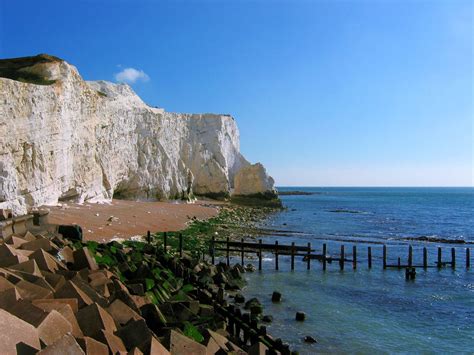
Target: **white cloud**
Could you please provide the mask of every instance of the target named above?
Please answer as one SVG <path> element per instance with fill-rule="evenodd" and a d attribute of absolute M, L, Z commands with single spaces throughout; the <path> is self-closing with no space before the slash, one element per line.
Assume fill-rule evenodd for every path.
<path fill-rule="evenodd" d="M 115 74 L 115 77 L 116 81 L 121 82 L 125 82 L 131 84 L 133 84 L 137 82 L 137 81 L 146 82 L 150 80 L 149 76 L 142 70 L 138 70 L 134 68 L 124 68 L 123 70 L 118 73 Z"/>

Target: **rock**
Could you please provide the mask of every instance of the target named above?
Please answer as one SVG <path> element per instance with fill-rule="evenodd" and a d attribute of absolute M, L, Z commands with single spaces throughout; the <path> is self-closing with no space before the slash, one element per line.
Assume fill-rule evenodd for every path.
<path fill-rule="evenodd" d="M 263 195 L 268 193 L 272 194 L 276 196 L 276 193 L 274 189 L 274 181 L 267 173 L 265 169 L 261 163 L 257 163 L 252 165 L 248 165 L 240 169 L 235 176 L 234 181 L 234 195 L 256 195 L 261 194 Z"/>
<path fill-rule="evenodd" d="M 262 321 L 266 323 L 271 323 L 273 320 L 273 316 L 269 315 L 265 315 L 262 317 Z"/>
<path fill-rule="evenodd" d="M 263 306 L 261 305 L 252 305 L 250 308 L 251 317 L 252 316 L 261 315 L 263 312 Z"/>
<path fill-rule="evenodd" d="M 199 309 L 199 315 L 202 317 L 210 317 L 214 316 L 215 312 L 214 311 L 214 307 L 210 306 L 212 305 L 200 304 Z"/>
<path fill-rule="evenodd" d="M 249 310 L 251 307 L 256 306 L 261 306 L 261 305 L 260 301 L 256 298 L 252 298 L 246 302 L 244 306 L 244 309 Z"/>
<path fill-rule="evenodd" d="M 274 291 L 272 294 L 272 302 L 275 303 L 281 302 L 281 300 L 282 296 L 280 292 Z"/>
<path fill-rule="evenodd" d="M 245 271 L 248 272 L 254 272 L 256 269 L 254 265 L 252 264 L 247 264 L 245 268 Z"/>
<path fill-rule="evenodd" d="M 311 336 L 305 336 L 303 340 L 305 341 L 303 342 L 310 343 L 318 343 L 318 341 L 314 338 Z"/>
<path fill-rule="evenodd" d="M 296 312 L 296 316 L 295 317 L 296 321 L 304 321 L 306 317 L 306 314 L 304 312 L 298 311 L 300 312 Z"/>
<path fill-rule="evenodd" d="M 234 298 L 235 302 L 238 303 L 243 303 L 245 302 L 245 298 L 242 294 L 238 293 L 237 293 Z"/>
<path fill-rule="evenodd" d="M 0 354 L 16 354 L 17 352 L 16 345 L 22 342 L 37 350 L 37 351 L 41 349 L 40 342 L 37 329 L 33 326 L 17 317 L 2 309 L 0 309 Z"/>

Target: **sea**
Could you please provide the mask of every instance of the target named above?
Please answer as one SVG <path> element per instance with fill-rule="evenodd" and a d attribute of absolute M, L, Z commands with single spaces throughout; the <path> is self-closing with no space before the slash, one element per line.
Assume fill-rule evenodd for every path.
<path fill-rule="evenodd" d="M 279 191 L 301 191 L 313 194 L 281 196 L 285 209 L 272 215 L 260 225 L 268 232 L 261 236 L 262 242 L 303 245 L 310 243 L 317 253 L 322 253 L 322 244 L 327 243 L 327 256 L 339 257 L 341 244 L 345 246 L 346 259 L 352 260 L 352 246 L 357 246 L 357 269 L 353 269 L 351 261 L 346 263 L 342 272 L 337 261 L 327 265 L 327 270 L 323 271 L 321 262 L 312 259 L 310 271 L 301 257 L 297 257 L 294 272 L 290 267 L 290 256 L 279 256 L 279 270 L 275 271 L 275 257 L 270 252 L 264 255 L 263 270 L 245 274 L 247 285 L 244 291 L 245 298 L 258 297 L 264 306 L 264 313 L 273 316 L 273 322 L 266 326 L 272 336 L 281 338 L 301 354 L 328 353 L 474 353 L 474 266 L 466 269 L 466 248 L 471 248 L 471 265 L 474 252 L 474 188 L 371 188 L 279 187 Z M 413 265 L 422 265 L 422 251 L 425 246 L 428 252 L 428 269 L 418 268 L 415 280 L 406 280 L 404 268 L 382 268 L 382 244 L 387 246 L 388 265 L 407 264 L 409 244 L 413 249 Z M 451 247 L 456 250 L 456 268 L 448 264 L 439 269 L 436 264 L 438 247 L 442 247 L 442 262 L 451 262 Z M 271 303 L 272 291 L 279 291 L 283 294 L 282 303 Z M 294 315 L 298 311 L 306 312 L 305 322 L 297 322 Z M 372 250 L 372 269 L 368 267 L 367 253 L 369 245 Z M 303 340 L 307 335 L 315 338 L 318 342 L 310 345 Z M 258 266 L 255 259 L 247 262 Z"/>

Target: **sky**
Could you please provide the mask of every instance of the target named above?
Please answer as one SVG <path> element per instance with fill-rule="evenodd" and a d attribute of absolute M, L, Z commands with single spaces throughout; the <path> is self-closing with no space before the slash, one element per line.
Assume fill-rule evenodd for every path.
<path fill-rule="evenodd" d="M 280 186 L 474 186 L 473 7 L 473 1 L 365 0 L 342 1 L 304 0 L 275 1 L 213 0 L 174 1 L 129 0 L 52 1 L 0 0 L 0 57 L 5 58 L 47 53 L 61 57 L 77 67 L 84 79 L 128 82 L 146 103 L 174 112 L 229 113 L 235 117 L 240 130 L 241 152 L 250 162 L 262 162 Z"/>

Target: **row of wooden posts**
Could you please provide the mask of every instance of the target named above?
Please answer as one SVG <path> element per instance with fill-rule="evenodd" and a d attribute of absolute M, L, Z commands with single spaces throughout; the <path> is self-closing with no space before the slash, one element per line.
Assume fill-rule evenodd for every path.
<path fill-rule="evenodd" d="M 243 237 L 240 242 L 227 239 L 223 241 L 215 240 L 214 236 L 211 241 L 211 259 L 213 264 L 215 261 L 215 251 L 221 251 L 225 252 L 227 264 L 230 264 L 230 253 L 240 253 L 241 260 L 241 264 L 244 265 L 245 253 L 253 253 L 258 255 L 258 269 L 262 271 L 262 265 L 263 251 L 270 251 L 274 253 L 275 257 L 275 269 L 279 271 L 279 255 L 289 255 L 291 258 L 291 270 L 295 269 L 295 256 L 303 256 L 308 270 L 310 270 L 312 259 L 321 261 L 323 270 L 327 270 L 327 264 L 333 261 L 337 261 L 341 270 L 344 270 L 345 262 L 352 262 L 352 268 L 357 270 L 357 246 L 353 244 L 352 251 L 352 259 L 347 259 L 345 255 L 345 245 L 340 245 L 340 255 L 338 258 L 327 256 L 327 245 L 325 242 L 322 247 L 322 254 L 312 254 L 315 250 L 311 248 L 311 243 L 307 243 L 307 246 L 296 246 L 294 242 L 290 245 L 282 245 L 276 240 L 274 244 L 262 243 L 261 239 L 256 243 L 244 242 Z M 451 261 L 442 261 L 442 248 L 438 246 L 437 257 L 437 261 L 435 266 L 429 266 L 428 261 L 428 252 L 426 247 L 423 247 L 423 260 L 422 265 L 415 265 L 413 262 L 413 248 L 410 244 L 408 248 L 408 253 L 407 264 L 402 264 L 399 256 L 397 264 L 387 264 L 387 246 L 383 244 L 382 261 L 383 269 L 392 268 L 421 267 L 426 269 L 430 267 L 440 268 L 449 265 L 454 269 L 456 266 L 456 248 L 451 248 Z M 367 265 L 369 269 L 372 268 L 372 247 L 367 246 Z M 468 270 L 470 267 L 470 249 L 466 247 L 466 252 L 465 265 Z M 226 247 L 217 247 L 222 244 Z"/>
<path fill-rule="evenodd" d="M 337 261 L 341 270 L 344 270 L 345 262 L 352 262 L 352 268 L 357 270 L 357 246 L 353 244 L 352 251 L 352 259 L 347 259 L 345 255 L 345 245 L 340 245 L 340 254 L 339 258 L 327 256 L 327 245 L 325 242 L 322 247 L 322 254 L 313 254 L 314 250 L 309 242 L 304 246 L 296 246 L 294 241 L 289 245 L 282 245 L 276 240 L 274 244 L 268 243 L 263 243 L 260 238 L 257 243 L 249 242 L 245 242 L 243 238 L 239 241 L 232 241 L 228 238 L 225 240 L 216 240 L 213 235 L 210 246 L 211 262 L 215 263 L 216 250 L 225 252 L 227 264 L 230 265 L 230 253 L 240 253 L 241 265 L 245 264 L 245 253 L 253 253 L 258 255 L 258 269 L 262 270 L 263 251 L 270 251 L 274 253 L 275 257 L 275 269 L 279 271 L 279 255 L 289 255 L 291 258 L 291 270 L 295 269 L 295 257 L 299 256 L 303 256 L 306 262 L 307 268 L 310 271 L 312 259 L 321 261 L 323 270 L 327 270 L 327 263 L 332 263 L 332 261 Z M 382 259 L 382 263 L 383 269 L 392 268 L 421 267 L 426 269 L 431 267 L 440 268 L 449 265 L 454 269 L 456 266 L 456 248 L 451 248 L 451 261 L 442 261 L 442 248 L 438 246 L 437 253 L 437 260 L 435 266 L 429 266 L 428 261 L 428 252 L 426 247 L 423 247 L 423 258 L 422 265 L 414 265 L 413 260 L 413 248 L 410 244 L 408 248 L 407 264 L 402 264 L 399 256 L 396 264 L 387 264 L 387 246 L 383 244 Z M 372 268 L 372 246 L 367 246 L 367 265 L 369 269 Z M 180 232 L 178 235 L 179 240 L 178 251 L 181 258 L 183 254 L 183 236 Z M 465 267 L 470 269 L 470 248 L 466 248 Z M 163 247 L 166 252 L 168 245 L 168 236 L 166 232 L 163 235 Z M 147 233 L 147 239 L 150 244 L 151 241 L 151 234 L 149 230 Z M 220 245 L 225 245 L 225 247 L 217 247 Z"/>

